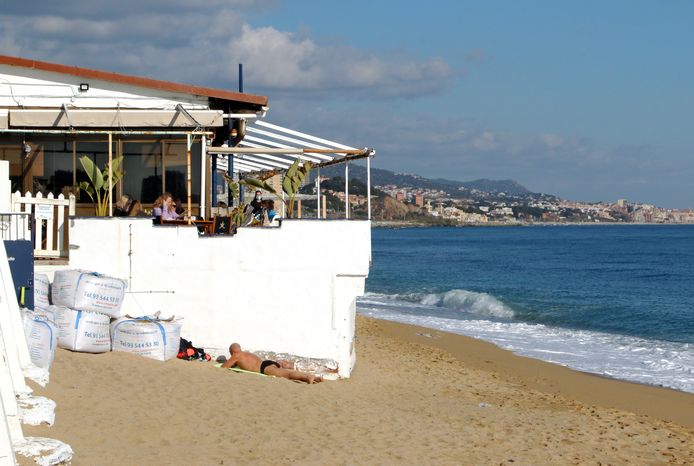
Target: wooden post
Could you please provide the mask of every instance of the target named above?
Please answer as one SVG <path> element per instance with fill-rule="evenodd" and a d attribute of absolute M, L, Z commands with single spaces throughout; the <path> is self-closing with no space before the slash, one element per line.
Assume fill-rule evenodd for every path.
<path fill-rule="evenodd" d="M 191 148 L 192 142 L 190 132 L 187 135 L 187 207 L 188 223 L 190 224 L 192 223 L 191 216 L 191 193 L 192 189 L 191 166 Z"/>
<path fill-rule="evenodd" d="M 325 219 L 327 218 L 326 212 L 327 213 L 326 203 L 327 199 L 326 200 L 326 195 L 322 195 L 322 200 L 321 204 L 322 208 L 322 218 Z"/>
<path fill-rule="evenodd" d="M 166 190 L 165 182 L 166 180 L 166 159 L 168 146 L 166 141 L 162 139 L 162 185 L 161 194 L 162 194 L 167 191 Z M 156 168 L 156 163 L 155 166 Z"/>
<path fill-rule="evenodd" d="M 112 168 L 112 159 L 113 155 L 112 150 L 112 133 L 108 133 L 108 165 L 109 187 L 109 216 L 113 216 L 113 209 L 112 194 L 113 188 L 112 175 L 113 177 Z"/>
<path fill-rule="evenodd" d="M 297 218 L 300 219 L 302 218 L 302 203 L 301 199 L 298 199 L 297 212 Z"/>
<path fill-rule="evenodd" d="M 73 136 L 72 145 L 72 170 L 73 174 L 72 181 L 73 187 L 77 185 L 77 165 L 76 144 L 76 136 Z"/>
<path fill-rule="evenodd" d="M 207 156 L 206 152 L 207 142 L 206 135 L 203 134 L 201 138 L 201 156 L 200 179 L 200 194 L 199 217 L 202 218 L 206 218 L 206 204 L 207 200 L 206 193 L 206 164 Z"/>

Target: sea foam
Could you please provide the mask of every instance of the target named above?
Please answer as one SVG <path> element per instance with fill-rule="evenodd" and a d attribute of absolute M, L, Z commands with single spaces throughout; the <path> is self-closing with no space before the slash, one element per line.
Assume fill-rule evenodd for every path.
<path fill-rule="evenodd" d="M 455 289 L 442 293 L 424 295 L 421 300 L 421 304 L 463 311 L 481 316 L 487 316 L 508 319 L 513 318 L 514 314 L 513 310 L 493 296 L 486 293 L 481 293 L 459 289 Z"/>
<path fill-rule="evenodd" d="M 513 311 L 491 295 L 460 290 L 452 290 L 446 293 L 423 295 L 418 299 L 413 295 L 408 295 L 406 300 L 396 296 L 370 293 L 358 300 L 357 309 L 360 314 L 381 319 L 411 324 L 469 336 L 489 341 L 518 354 L 567 366 L 579 370 L 631 381 L 667 387 L 694 393 L 694 344 L 648 339 L 602 332 L 555 327 L 547 325 L 515 321 L 511 317 Z"/>
<path fill-rule="evenodd" d="M 397 307 L 404 307 L 405 312 L 419 309 L 420 312 L 428 313 L 434 309 L 439 309 L 438 315 L 456 317 L 472 317 L 476 316 L 505 319 L 510 319 L 514 317 L 514 311 L 508 306 L 490 294 L 458 289 L 454 289 L 446 292 L 436 293 L 385 294 L 375 293 L 368 293 L 359 301 L 366 304 L 371 303 L 384 306 L 393 305 Z"/>

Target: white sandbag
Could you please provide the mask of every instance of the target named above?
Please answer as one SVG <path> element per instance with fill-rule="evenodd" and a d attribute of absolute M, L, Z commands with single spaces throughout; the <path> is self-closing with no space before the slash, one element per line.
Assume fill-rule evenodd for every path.
<path fill-rule="evenodd" d="M 62 306 L 51 306 L 56 309 L 56 321 L 58 328 L 58 346 L 74 351 L 92 353 L 102 353 L 110 351 L 110 317 L 104 314 L 93 312 L 70 309 Z"/>
<path fill-rule="evenodd" d="M 54 359 L 58 343 L 58 328 L 54 320 L 52 312 L 36 312 L 26 309 L 21 309 L 24 330 L 30 357 L 33 364 L 40 368 L 49 369 Z"/>
<path fill-rule="evenodd" d="M 65 306 L 72 309 L 102 313 L 114 318 L 120 316 L 127 283 L 122 279 L 101 275 L 97 273 L 78 270 L 56 270 L 51 292 L 53 305 Z"/>
<path fill-rule="evenodd" d="M 39 273 L 35 273 L 33 282 L 34 294 L 34 309 L 46 309 L 50 304 L 50 282 L 48 276 L 45 274 Z"/>
<path fill-rule="evenodd" d="M 111 324 L 112 347 L 113 351 L 127 352 L 162 361 L 168 360 L 176 357 L 179 350 L 182 323 L 175 321 L 164 321 L 146 317 L 136 318 L 122 317 Z"/>

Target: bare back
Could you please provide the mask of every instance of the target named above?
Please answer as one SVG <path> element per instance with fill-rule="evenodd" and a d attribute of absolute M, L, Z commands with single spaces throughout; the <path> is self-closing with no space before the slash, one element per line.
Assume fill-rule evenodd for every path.
<path fill-rule="evenodd" d="M 260 368 L 262 361 L 258 356 L 250 352 L 242 351 L 239 346 L 235 348 L 233 344 L 230 348 L 230 358 L 221 366 L 224 368 L 228 368 L 237 367 L 244 370 L 256 372 L 260 372 Z"/>

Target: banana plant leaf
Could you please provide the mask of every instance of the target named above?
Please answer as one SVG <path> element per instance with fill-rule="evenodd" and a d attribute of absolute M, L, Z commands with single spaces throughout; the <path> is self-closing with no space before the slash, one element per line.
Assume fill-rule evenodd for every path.
<path fill-rule="evenodd" d="M 104 177 L 102 172 L 87 155 L 80 157 L 80 162 L 95 189 L 98 190 L 102 188 L 104 184 Z"/>
<path fill-rule="evenodd" d="M 266 182 L 251 178 L 240 180 L 240 184 L 251 186 L 260 189 L 270 192 L 277 195 L 273 186 L 272 186 Z"/>

